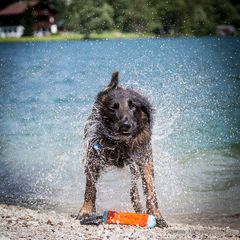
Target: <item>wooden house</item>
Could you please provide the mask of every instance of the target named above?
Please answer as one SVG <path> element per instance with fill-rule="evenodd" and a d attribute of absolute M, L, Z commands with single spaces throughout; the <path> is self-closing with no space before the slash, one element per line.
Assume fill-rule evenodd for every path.
<path fill-rule="evenodd" d="M 14 36 L 18 37 L 24 34 L 24 30 L 26 22 L 26 12 L 29 11 L 31 15 L 34 33 L 36 35 L 43 35 L 56 32 L 55 18 L 56 11 L 53 6 L 49 4 L 45 1 L 35 0 L 28 0 L 15 2 L 9 5 L 0 11 L 0 37 L 9 36 Z M 19 29 L 22 29 L 20 34 Z"/>

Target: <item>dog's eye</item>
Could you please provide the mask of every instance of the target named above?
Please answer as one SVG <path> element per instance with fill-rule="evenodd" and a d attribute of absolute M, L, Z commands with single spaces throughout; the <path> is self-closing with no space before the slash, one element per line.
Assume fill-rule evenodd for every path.
<path fill-rule="evenodd" d="M 131 109 L 136 108 L 136 105 L 130 100 L 129 99 L 128 104 L 129 108 Z"/>
<path fill-rule="evenodd" d="M 114 103 L 114 105 L 109 108 L 111 109 L 109 110 L 114 111 L 119 109 L 119 103 Z"/>

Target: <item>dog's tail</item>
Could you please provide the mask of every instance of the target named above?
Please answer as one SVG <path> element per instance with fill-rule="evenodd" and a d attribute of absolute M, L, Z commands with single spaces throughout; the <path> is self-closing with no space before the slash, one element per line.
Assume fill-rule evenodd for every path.
<path fill-rule="evenodd" d="M 111 81 L 108 86 L 104 89 L 104 92 L 108 92 L 116 88 L 117 88 L 119 80 L 119 72 L 113 72 L 112 75 Z"/>

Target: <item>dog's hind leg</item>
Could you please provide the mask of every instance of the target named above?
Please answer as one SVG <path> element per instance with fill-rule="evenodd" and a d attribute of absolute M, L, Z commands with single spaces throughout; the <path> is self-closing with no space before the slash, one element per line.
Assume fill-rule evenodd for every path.
<path fill-rule="evenodd" d="M 139 177 L 139 170 L 137 168 L 136 164 L 132 163 L 133 164 L 130 164 L 131 179 L 131 183 L 130 196 L 133 207 L 135 212 L 141 213 L 143 212 L 143 208 L 141 202 L 140 203 L 140 198 L 137 185 L 137 181 Z"/>
<path fill-rule="evenodd" d="M 168 226 L 164 219 L 163 218 L 158 208 L 158 205 L 156 193 L 154 185 L 154 171 L 152 158 L 145 163 L 145 164 L 140 166 L 140 171 L 142 178 L 144 193 L 146 197 L 146 203 L 147 213 L 155 216 L 157 220 L 157 226 L 163 228 Z"/>
<path fill-rule="evenodd" d="M 86 185 L 84 198 L 84 202 L 82 208 L 81 208 L 77 217 L 77 219 L 81 219 L 92 214 L 96 212 L 95 201 L 96 203 L 96 184 L 99 177 L 99 174 L 100 170 L 98 169 L 96 169 L 96 165 L 94 163 L 93 165 L 89 164 L 86 168 Z"/>

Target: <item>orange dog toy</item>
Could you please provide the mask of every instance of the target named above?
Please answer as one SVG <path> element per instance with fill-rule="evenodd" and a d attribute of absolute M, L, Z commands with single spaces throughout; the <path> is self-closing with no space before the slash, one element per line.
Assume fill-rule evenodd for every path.
<path fill-rule="evenodd" d="M 131 212 L 126 212 L 108 211 L 104 211 L 103 218 L 104 222 L 108 224 L 121 224 L 128 225 L 145 227 L 152 228 L 156 225 L 156 219 L 154 216 L 146 214 L 143 214 Z"/>
<path fill-rule="evenodd" d="M 95 215 L 89 216 L 81 220 L 80 221 L 81 224 L 86 225 L 98 225 L 102 223 L 111 224 L 119 224 L 137 226 L 152 228 L 156 225 L 156 219 L 154 216 L 145 214 L 131 212 L 127 212 L 107 211 L 108 210 L 104 211 L 103 215 Z"/>

